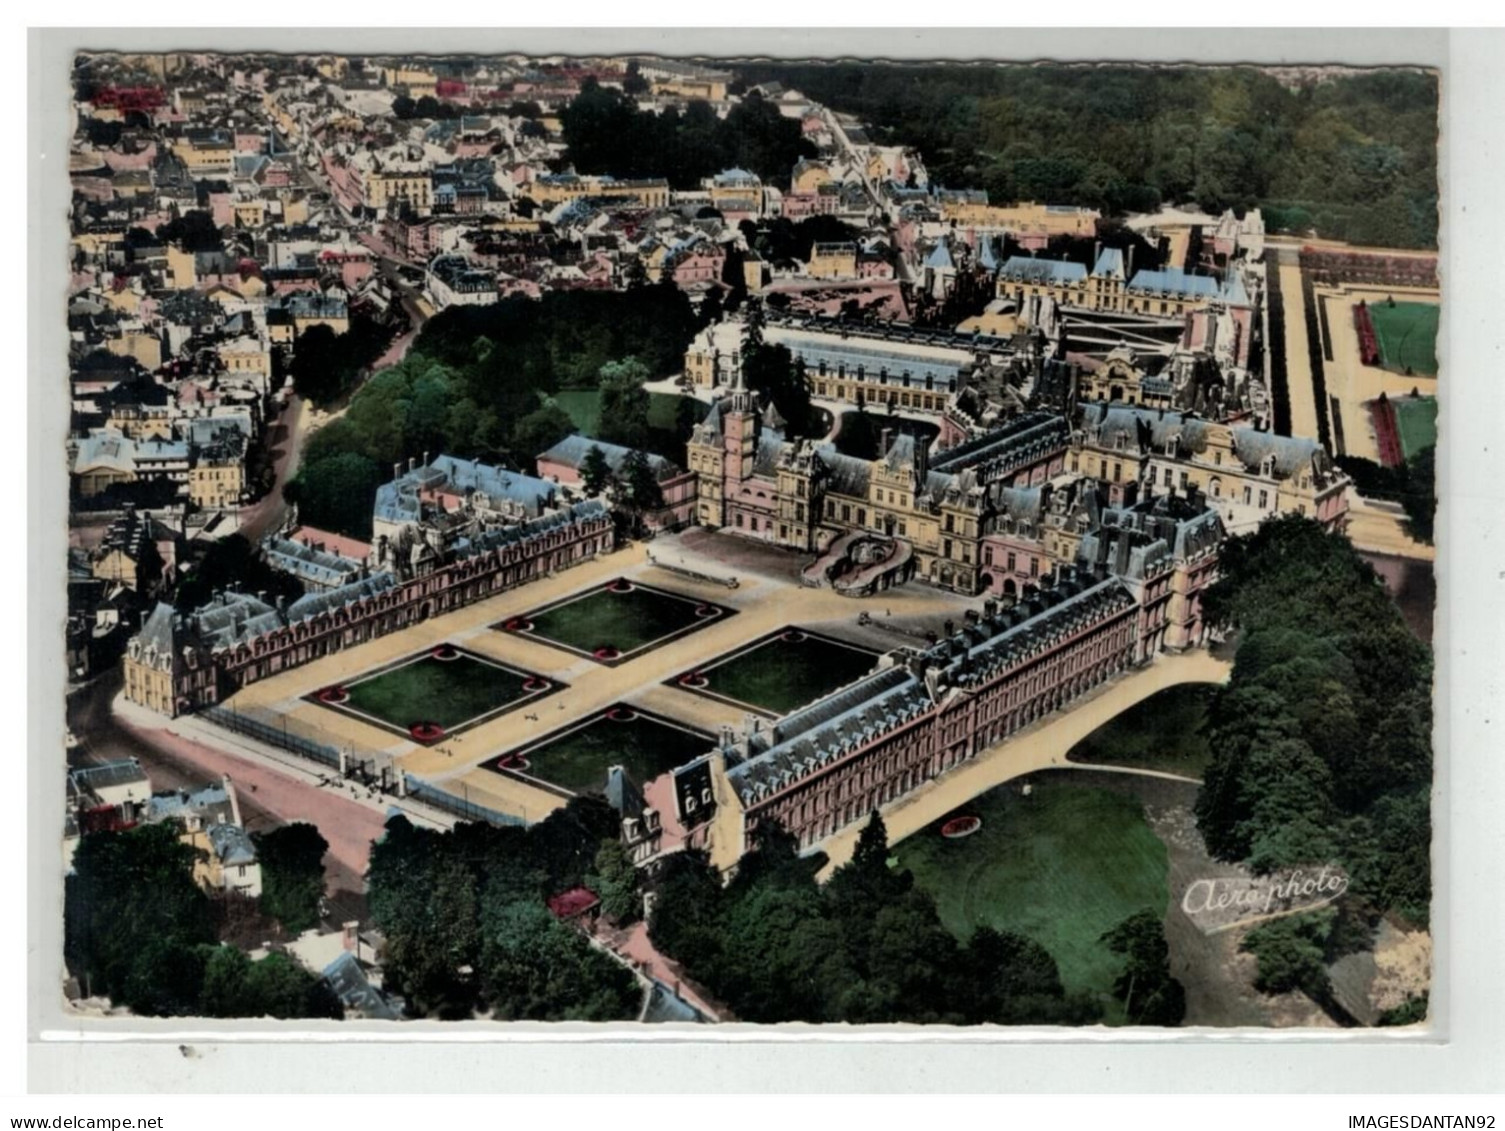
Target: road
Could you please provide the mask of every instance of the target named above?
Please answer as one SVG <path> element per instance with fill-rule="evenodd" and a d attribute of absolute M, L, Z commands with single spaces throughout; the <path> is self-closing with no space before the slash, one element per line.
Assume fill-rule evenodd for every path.
<path fill-rule="evenodd" d="M 70 765 L 87 765 L 135 757 L 149 774 L 154 792 L 197 788 L 229 776 L 236 787 L 244 825 L 250 832 L 264 831 L 299 820 L 315 824 L 330 846 L 325 859 L 327 900 L 332 923 L 365 916 L 363 877 L 369 861 L 371 842 L 383 833 L 383 811 L 343 795 L 350 785 L 318 786 L 314 775 L 295 775 L 176 734 L 170 720 L 144 725 L 115 716 L 111 705 L 120 688 L 121 676 L 117 668 L 70 695 L 67 705 L 68 727 L 80 740 L 69 756 Z"/>
<path fill-rule="evenodd" d="M 254 544 L 268 532 L 279 528 L 285 520 L 290 509 L 283 497 L 283 486 L 296 474 L 301 458 L 304 437 L 309 425 L 309 417 L 302 399 L 294 394 L 268 433 L 267 444 L 273 454 L 274 484 L 263 498 L 240 512 L 238 531 Z"/>

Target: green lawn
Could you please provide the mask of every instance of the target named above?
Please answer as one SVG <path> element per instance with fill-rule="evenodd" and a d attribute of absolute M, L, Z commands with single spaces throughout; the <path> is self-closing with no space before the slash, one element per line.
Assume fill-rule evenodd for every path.
<path fill-rule="evenodd" d="M 791 712 L 870 672 L 879 658 L 875 652 L 804 633 L 800 641 L 786 641 L 777 636 L 704 670 L 708 692 L 781 715 Z"/>
<path fill-rule="evenodd" d="M 617 593 L 602 587 L 526 616 L 533 624 L 532 635 L 590 654 L 604 646 L 615 647 L 622 658 L 671 636 L 711 623 L 729 614 L 718 606 L 717 616 L 701 617 L 695 612 L 702 602 L 636 584 L 629 592 Z"/>
<path fill-rule="evenodd" d="M 1398 430 L 1405 458 L 1409 460 L 1418 452 L 1436 444 L 1438 407 L 1436 397 L 1405 397 L 1392 398 L 1390 402 L 1395 412 Z"/>
<path fill-rule="evenodd" d="M 1120 1016 L 1111 989 L 1122 960 L 1099 941 L 1103 933 L 1145 908 L 1163 916 L 1168 903 L 1168 852 L 1145 820 L 1142 805 L 1134 798 L 1057 775 L 1034 781 L 1031 796 L 1021 796 L 1018 782 L 998 787 L 954 812 L 982 817 L 982 829 L 967 838 L 949 841 L 939 836 L 939 821 L 895 846 L 899 865 L 912 871 L 918 885 L 935 897 L 943 924 L 960 939 L 966 939 L 979 924 L 1016 932 L 1037 941 L 1055 957 L 1065 988 L 1104 995 L 1110 1021 Z"/>
<path fill-rule="evenodd" d="M 1075 762 L 1130 766 L 1200 778 L 1210 761 L 1211 753 L 1207 739 L 1200 733 L 1216 684 L 1183 684 L 1157 693 L 1092 732 L 1068 752 L 1068 760 Z"/>
<path fill-rule="evenodd" d="M 621 765 L 638 786 L 707 752 L 713 744 L 711 737 L 639 714 L 635 718 L 619 721 L 602 717 L 519 752 L 531 764 L 520 771 L 575 792 L 600 792 L 604 787 L 609 766 Z"/>
<path fill-rule="evenodd" d="M 565 390 L 553 395 L 554 402 L 569 415 L 578 430 L 589 436 L 596 436 L 600 425 L 600 390 Z M 697 422 L 709 413 L 709 406 L 697 400 L 672 394 L 650 393 L 649 422 L 651 428 L 672 431 L 676 428 L 679 402 L 689 399 L 695 406 Z"/>
<path fill-rule="evenodd" d="M 1408 368 L 1417 375 L 1435 376 L 1437 372 L 1436 343 L 1441 308 L 1434 303 L 1396 302 L 1392 307 L 1387 301 L 1371 302 L 1368 308 L 1376 333 L 1384 368 L 1404 374 Z"/>
<path fill-rule="evenodd" d="M 522 689 L 528 676 L 462 653 L 456 660 L 446 661 L 426 657 L 348 685 L 348 707 L 404 731 L 416 722 L 435 722 L 449 731 L 531 694 Z"/>

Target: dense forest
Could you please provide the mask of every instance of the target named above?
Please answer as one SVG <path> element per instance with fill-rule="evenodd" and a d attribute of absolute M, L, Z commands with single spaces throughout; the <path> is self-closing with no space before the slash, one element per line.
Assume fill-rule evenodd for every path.
<path fill-rule="evenodd" d="M 375 375 L 353 395 L 346 413 L 310 437 L 298 474 L 285 486 L 285 498 L 298 505 L 303 522 L 363 539 L 371 534 L 371 506 L 377 486 L 390 477 L 392 464 L 429 453 L 481 459 L 527 470 L 535 456 L 575 430 L 566 414 L 546 399 L 556 391 L 601 388 L 603 368 L 633 358 L 640 376 L 656 378 L 678 371 L 698 323 L 685 295 L 669 284 L 637 287 L 624 292 L 566 291 L 547 293 L 540 301 L 517 296 L 487 307 L 452 307 L 427 322 L 404 361 Z M 602 438 L 654 448 L 653 433 L 639 437 L 617 432 Z"/>
<path fill-rule="evenodd" d="M 683 112 L 670 108 L 660 113 L 638 110 L 635 98 L 587 79 L 578 95 L 561 113 L 560 120 L 567 149 L 564 161 L 582 174 L 609 174 L 622 178 L 666 178 L 674 189 L 696 189 L 703 178 L 730 168 L 743 168 L 780 187 L 787 187 L 793 166 L 800 157 L 815 157 L 815 147 L 803 140 L 799 120 L 782 116 L 777 107 L 755 94 L 744 99 L 721 120 L 705 101 L 690 101 Z"/>
<path fill-rule="evenodd" d="M 461 823 L 446 833 L 414 826 L 404 816 L 393 816 L 371 854 L 368 888 L 372 918 L 387 940 L 383 967 L 386 984 L 403 996 L 412 1015 L 457 1019 L 484 1013 L 497 1020 L 631 1020 L 641 1004 L 641 989 L 631 972 L 549 913 L 546 898 L 589 882 L 607 907 L 629 920 L 636 905 L 636 872 L 622 855 L 616 813 L 600 798 L 579 797 L 530 828 Z"/>
<path fill-rule="evenodd" d="M 1218 858 L 1243 861 L 1259 874 L 1324 864 L 1342 866 L 1351 882 L 1338 905 L 1259 927 L 1245 943 L 1261 959 L 1258 985 L 1276 992 L 1298 986 L 1322 1001 L 1327 992 L 1326 965 L 1341 954 L 1369 948 L 1376 923 L 1384 914 L 1425 927 L 1430 904 L 1432 660 L 1429 648 L 1412 634 L 1377 576 L 1342 535 L 1325 532 L 1312 520 L 1289 516 L 1267 520 L 1256 532 L 1226 542 L 1220 560 L 1221 578 L 1207 594 L 1207 616 L 1240 631 L 1233 675 L 1213 700 L 1207 726 L 1213 755 L 1197 804 L 1198 823 L 1210 851 Z"/>
<path fill-rule="evenodd" d="M 1436 247 L 1438 86 L 1435 74 L 1398 70 L 1346 73 L 1293 89 L 1253 68 L 1149 68 L 1122 66 L 797 64 L 757 62 L 737 65 L 747 82 L 779 81 L 816 101 L 867 122 L 873 141 L 917 147 L 935 184 L 985 188 L 994 202 L 1027 200 L 1094 207 L 1111 214 L 1190 202 L 1214 212 L 1260 206 L 1269 228 L 1382 246 Z"/>

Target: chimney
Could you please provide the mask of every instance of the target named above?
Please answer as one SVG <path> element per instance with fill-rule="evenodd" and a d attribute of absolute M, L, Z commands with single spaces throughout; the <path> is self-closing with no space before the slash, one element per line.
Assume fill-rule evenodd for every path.
<path fill-rule="evenodd" d="M 1126 281 L 1131 281 L 1134 274 L 1134 269 L 1135 245 L 1131 242 L 1127 251 L 1125 271 Z"/>
<path fill-rule="evenodd" d="M 401 462 L 398 461 L 393 463 L 394 475 L 394 479 L 401 478 L 403 474 L 403 467 Z"/>
<path fill-rule="evenodd" d="M 408 471 L 413 472 L 417 470 L 417 462 L 415 457 L 409 457 L 408 464 Z"/>
<path fill-rule="evenodd" d="M 892 428 L 884 427 L 880 432 L 880 441 L 879 454 L 880 458 L 887 456 L 892 440 Z"/>

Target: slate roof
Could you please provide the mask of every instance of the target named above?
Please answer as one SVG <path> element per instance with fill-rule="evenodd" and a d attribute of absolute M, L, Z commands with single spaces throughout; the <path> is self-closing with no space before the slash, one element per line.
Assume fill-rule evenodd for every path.
<path fill-rule="evenodd" d="M 472 490 L 495 500 L 507 500 L 523 506 L 528 513 L 536 515 L 555 500 L 557 485 L 541 479 L 474 461 L 440 455 L 425 467 L 419 468 L 378 487 L 374 512 L 376 518 L 398 523 L 419 521 L 419 492 L 447 487 L 460 492 Z"/>
<path fill-rule="evenodd" d="M 986 434 L 966 441 L 942 452 L 931 461 L 932 470 L 954 474 L 984 464 L 1018 462 L 1058 447 L 1064 449 L 1069 440 L 1069 427 L 1065 419 L 1056 413 L 1040 411 L 1021 414 Z"/>
<path fill-rule="evenodd" d="M 745 805 L 755 804 L 886 733 L 930 712 L 934 705 L 924 679 L 902 663 L 878 669 L 747 738 L 748 755 L 728 770 L 728 780 Z M 1123 583 L 1112 577 L 1089 583 L 1071 577 L 1026 602 L 969 625 L 922 653 L 924 666 L 941 668 L 949 685 L 963 687 L 978 684 L 1036 654 L 1093 616 L 1132 607 L 1137 602 Z M 740 756 L 737 748 L 728 748 L 729 759 Z"/>
<path fill-rule="evenodd" d="M 1060 284 L 1075 285 L 1083 282 L 1088 276 L 1087 268 L 1079 263 L 1021 256 L 1013 256 L 1006 261 L 1000 272 L 1000 279 L 1011 281 L 1045 284 Z"/>
<path fill-rule="evenodd" d="M 1099 255 L 1091 273 L 1094 276 L 1124 278 L 1124 258 L 1121 250 L 1113 248 L 1103 248 Z"/>
<path fill-rule="evenodd" d="M 263 540 L 262 548 L 270 564 L 301 579 L 326 587 L 337 586 L 354 578 L 363 569 L 363 563 L 326 550 L 319 550 L 305 543 L 272 535 Z"/>
<path fill-rule="evenodd" d="M 101 429 L 93 432 L 79 442 L 73 469 L 76 474 L 98 468 L 132 473 L 135 469 L 135 443 L 121 433 L 108 429 Z"/>
<path fill-rule="evenodd" d="M 613 472 L 618 472 L 633 450 L 627 447 L 594 439 L 579 433 L 573 433 L 537 457 L 541 460 L 549 460 L 577 469 L 581 466 L 592 448 L 599 448 Z M 661 482 L 680 473 L 680 468 L 664 457 L 651 453 L 644 453 L 649 466 L 653 469 L 656 478 Z"/>
<path fill-rule="evenodd" d="M 255 849 L 250 837 L 246 830 L 237 825 L 225 824 L 210 824 L 204 831 L 216 856 L 222 865 L 229 866 L 254 864 L 257 860 Z"/>
<path fill-rule="evenodd" d="M 908 373 L 912 381 L 930 378 L 949 389 L 953 389 L 960 374 L 970 363 L 970 358 L 920 354 L 885 348 L 881 340 L 864 338 L 843 338 L 829 332 L 776 329 L 767 336 L 771 343 L 786 346 L 794 358 L 803 359 L 808 375 L 841 375 L 855 377 L 860 367 L 865 379 L 878 379 L 886 370 L 889 380 L 899 381 Z M 960 345 L 945 344 L 941 347 L 950 350 L 960 349 Z"/>
<path fill-rule="evenodd" d="M 1276 479 L 1286 479 L 1304 468 L 1312 468 L 1314 460 L 1325 460 L 1325 451 L 1317 440 L 1305 437 L 1293 437 L 1258 431 L 1246 425 L 1232 428 L 1235 452 L 1249 470 L 1259 470 L 1268 456 L 1274 461 L 1273 469 Z"/>
<path fill-rule="evenodd" d="M 939 270 L 955 270 L 955 264 L 948 243 L 944 240 L 940 240 L 927 256 L 924 262 L 924 267 Z"/>
<path fill-rule="evenodd" d="M 1210 276 L 1189 274 L 1180 268 L 1169 268 L 1161 271 L 1149 270 L 1138 271 L 1127 285 L 1125 292 L 1139 294 L 1168 295 L 1180 298 L 1211 299 L 1218 296 L 1221 288 L 1218 280 Z"/>

